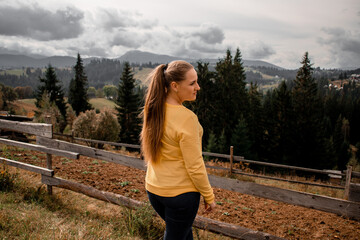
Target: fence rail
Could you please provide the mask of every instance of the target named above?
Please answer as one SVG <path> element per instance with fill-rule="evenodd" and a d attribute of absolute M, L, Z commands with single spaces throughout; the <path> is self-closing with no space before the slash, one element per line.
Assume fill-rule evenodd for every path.
<path fill-rule="evenodd" d="M 360 220 L 360 203 L 345 200 L 337 199 L 311 194 L 305 193 L 273 187 L 265 186 L 259 184 L 210 175 L 209 174 L 209 179 L 212 186 L 242 193 L 292 204 L 334 213 Z M 41 136 L 37 136 L 37 144 L 47 148 L 61 150 L 80 154 L 86 156 L 120 164 L 127 166 L 145 170 L 144 162 L 138 158 L 118 154 L 81 145 L 53 139 Z M 204 153 L 206 154 L 218 157 L 229 157 L 230 161 L 233 160 L 246 161 L 231 155 L 208 153 Z M 351 168 L 349 174 L 346 175 L 350 181 L 351 175 Z M 48 168 L 51 168 L 51 156 L 48 160 L 50 161 Z M 233 169 L 234 174 L 239 170 Z M 51 187 L 53 185 L 47 185 Z"/>

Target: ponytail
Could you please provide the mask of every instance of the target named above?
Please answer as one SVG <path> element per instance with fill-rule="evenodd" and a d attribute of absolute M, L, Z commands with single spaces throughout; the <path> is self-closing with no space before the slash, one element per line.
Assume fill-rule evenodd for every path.
<path fill-rule="evenodd" d="M 145 98 L 145 103 L 144 108 L 141 114 L 143 118 L 143 127 L 140 136 L 142 153 L 146 162 L 156 163 L 159 159 L 162 138 L 164 133 L 165 111 L 165 104 L 168 90 L 172 81 L 179 82 L 185 79 L 185 74 L 194 66 L 184 61 L 174 61 L 168 64 L 162 64 L 155 68 L 149 76 L 150 83 Z"/>
<path fill-rule="evenodd" d="M 162 64 L 157 67 L 150 75 L 150 82 L 145 99 L 145 103 L 142 115 L 143 115 L 143 126 L 140 137 L 141 139 L 141 146 L 145 161 L 149 162 L 150 161 L 155 163 L 158 158 L 160 150 L 161 142 L 164 130 L 165 111 L 166 91 L 167 88 L 166 83 L 164 70 L 165 71 L 168 65 Z"/>

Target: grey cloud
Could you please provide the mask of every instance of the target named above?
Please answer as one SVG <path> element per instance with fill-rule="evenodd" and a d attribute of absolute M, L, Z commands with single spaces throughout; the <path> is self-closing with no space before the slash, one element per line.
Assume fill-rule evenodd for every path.
<path fill-rule="evenodd" d="M 257 59 L 263 59 L 275 54 L 276 53 L 274 49 L 270 46 L 267 45 L 262 42 L 258 42 L 253 45 L 252 45 L 248 51 L 249 55 L 250 58 Z"/>
<path fill-rule="evenodd" d="M 338 28 L 323 28 L 322 31 L 328 35 L 323 38 L 318 38 L 318 43 L 324 46 L 329 46 L 330 51 L 334 54 L 334 61 L 338 62 L 342 67 L 356 66 L 360 61 L 360 36 L 356 36 L 351 32 L 344 29 Z"/>
<path fill-rule="evenodd" d="M 192 34 L 193 36 L 197 36 L 201 38 L 200 39 L 206 43 L 210 44 L 221 43 L 225 38 L 225 36 L 223 30 L 219 27 L 214 25 L 204 24 L 203 24 L 198 32 Z"/>
<path fill-rule="evenodd" d="M 100 12 L 101 25 L 107 30 L 110 31 L 117 28 L 123 29 L 129 27 L 138 27 L 144 29 L 150 29 L 155 26 L 157 25 L 157 21 L 153 20 L 144 19 L 143 20 L 141 15 L 136 13 L 125 11 L 121 11 L 110 9 L 101 9 Z"/>
<path fill-rule="evenodd" d="M 17 8 L 6 6 L 0 7 L 0 35 L 29 37 L 35 39 L 43 41 L 52 40 L 57 40 L 77 37 L 83 32 L 83 28 L 81 22 L 84 16 L 83 12 L 75 8 L 67 8 L 63 10 L 58 10 L 54 13 L 53 13 L 36 5 L 32 7 L 24 6 Z"/>
<path fill-rule="evenodd" d="M 122 46 L 130 48 L 138 48 L 145 42 L 144 38 L 136 33 L 133 32 L 121 31 L 120 32 L 116 34 L 111 43 L 111 45 L 116 46 Z"/>
<path fill-rule="evenodd" d="M 191 41 L 189 45 L 189 48 L 192 50 L 194 50 L 205 53 L 220 53 L 224 52 L 224 49 L 217 47 L 216 46 L 203 43 L 194 41 Z"/>
<path fill-rule="evenodd" d="M 318 40 L 318 42 L 324 45 L 328 44 L 329 45 L 334 45 L 338 50 L 350 52 L 355 53 L 360 55 L 360 41 L 358 37 L 352 35 L 352 33 L 340 28 L 323 28 L 322 30 L 329 35 L 328 38 L 322 38 Z"/>
<path fill-rule="evenodd" d="M 101 57 L 106 57 L 107 55 L 107 53 L 105 49 L 101 47 L 99 47 L 94 43 L 88 43 L 90 44 L 85 44 L 85 46 L 81 47 L 70 47 L 67 49 L 69 53 L 69 55 L 75 55 L 79 52 L 82 55 Z"/>
<path fill-rule="evenodd" d="M 326 33 L 330 35 L 337 36 L 342 36 L 346 34 L 345 30 L 341 28 L 322 28 L 321 30 Z"/>

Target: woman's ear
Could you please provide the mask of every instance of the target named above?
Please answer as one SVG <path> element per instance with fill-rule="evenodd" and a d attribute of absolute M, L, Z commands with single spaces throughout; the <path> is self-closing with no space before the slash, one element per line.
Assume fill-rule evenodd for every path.
<path fill-rule="evenodd" d="M 170 87 L 174 92 L 178 92 L 178 83 L 174 81 L 170 83 Z"/>

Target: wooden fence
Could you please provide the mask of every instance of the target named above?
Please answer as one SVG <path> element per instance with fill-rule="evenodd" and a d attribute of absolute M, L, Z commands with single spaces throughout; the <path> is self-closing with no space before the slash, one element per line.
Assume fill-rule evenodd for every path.
<path fill-rule="evenodd" d="M 23 132 L 30 134 L 36 135 L 36 139 L 37 144 L 31 144 L 0 138 L 0 143 L 29 149 L 47 153 L 47 168 L 40 167 L 0 157 L 0 163 L 41 174 L 42 183 L 47 184 L 49 193 L 52 194 L 52 187 L 54 186 L 78 192 L 91 197 L 115 204 L 131 208 L 142 207 L 145 203 L 134 200 L 118 194 L 102 191 L 86 185 L 55 177 L 52 168 L 52 154 L 63 156 L 69 158 L 77 159 L 82 155 L 107 161 L 121 164 L 127 166 L 145 170 L 144 162 L 137 158 L 122 155 L 81 145 L 52 139 L 52 128 L 50 124 L 23 123 L 4 120 L 0 120 L 0 129 L 4 129 Z M 284 239 L 269 234 L 249 229 L 236 225 L 221 222 L 200 216 L 196 216 L 194 226 L 198 228 L 232 237 L 234 238 L 247 240 L 254 239 L 272 239 L 277 240 Z"/>
<path fill-rule="evenodd" d="M 223 159 L 227 159 L 230 163 L 230 167 L 226 168 L 217 166 L 210 166 L 208 165 L 205 167 L 220 170 L 227 171 L 231 174 L 236 174 L 249 176 L 253 177 L 260 178 L 275 180 L 314 186 L 337 189 L 344 189 L 344 198 L 348 200 L 348 195 L 350 187 L 351 178 L 349 176 L 360 178 L 360 173 L 356 172 L 353 172 L 351 168 L 342 173 L 334 172 L 330 170 L 321 170 L 287 165 L 264 162 L 245 159 L 241 156 L 233 156 L 233 148 L 231 145 L 230 150 L 230 154 L 223 154 L 207 152 L 203 152 L 203 156 L 219 158 Z M 281 178 L 257 174 L 248 173 L 240 170 L 233 168 L 233 163 L 238 162 L 253 164 L 263 166 L 279 168 L 320 174 L 329 175 L 329 174 L 341 177 L 345 177 L 346 181 L 344 186 L 342 185 L 333 185 L 314 183 Z M 110 142 L 90 139 L 78 138 L 68 134 L 62 134 L 54 133 L 54 137 L 64 137 L 71 142 L 78 141 L 97 144 L 105 144 L 113 146 L 123 147 L 135 149 L 140 149 L 140 145 L 121 143 Z"/>

